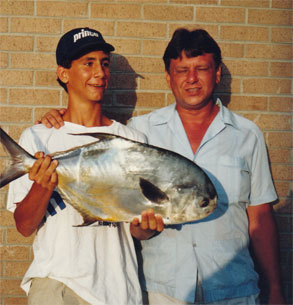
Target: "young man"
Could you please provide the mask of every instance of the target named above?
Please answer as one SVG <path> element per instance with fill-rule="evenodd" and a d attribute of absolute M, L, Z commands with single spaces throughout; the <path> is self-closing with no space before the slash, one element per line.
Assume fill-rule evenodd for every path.
<path fill-rule="evenodd" d="M 212 37 L 204 30 L 189 31 L 185 29 L 177 29 L 174 34 L 164 54 L 167 81 L 175 97 L 175 104 L 156 110 L 146 115 L 135 117 L 129 122 L 129 126 L 141 131 L 146 135 L 150 144 L 174 151 L 194 161 L 205 170 L 216 187 L 219 198 L 217 211 L 205 219 L 184 225 L 167 227 L 159 235 L 156 231 L 162 231 L 162 223 L 150 210 L 143 214 L 141 224 L 136 218 L 131 224 L 131 234 L 142 242 L 143 272 L 150 305 L 171 304 L 215 304 L 220 305 L 245 304 L 249 305 L 258 304 L 258 278 L 248 247 L 251 242 L 256 257 L 268 282 L 270 290 L 269 304 L 280 304 L 284 302 L 281 291 L 278 257 L 277 234 L 270 203 L 277 199 L 271 177 L 263 135 L 257 126 L 248 120 L 233 113 L 223 106 L 219 99 L 213 99 L 214 90 L 221 78 L 221 50 Z M 61 117 L 56 117 L 50 121 L 58 127 Z M 58 113 L 54 111 L 50 114 L 54 116 Z M 43 122 L 51 126 L 45 118 Z"/>
<path fill-rule="evenodd" d="M 58 177 L 56 171 L 57 161 L 51 161 L 49 154 L 56 151 L 62 151 L 94 141 L 92 137 L 86 136 L 81 137 L 72 135 L 78 133 L 92 133 L 101 132 L 115 134 L 142 142 L 146 140 L 142 134 L 104 116 L 101 109 L 101 101 L 108 86 L 110 75 L 109 65 L 110 61 L 110 52 L 114 50 L 113 46 L 105 42 L 100 32 L 87 28 L 77 28 L 66 33 L 59 41 L 56 52 L 58 81 L 68 93 L 68 106 L 63 116 L 65 123 L 61 129 L 48 129 L 42 125 L 36 125 L 24 131 L 19 143 L 32 154 L 36 153 L 37 160 L 29 173 L 29 179 L 26 175 L 10 184 L 7 207 L 13 212 L 18 231 L 26 237 L 36 232 L 34 243 L 34 259 L 23 279 L 21 286 L 28 294 L 29 304 L 36 305 L 86 304 L 133 305 L 141 304 L 141 292 L 137 274 L 137 262 L 132 238 L 129 231 L 129 224 L 119 224 L 115 226 L 104 225 L 88 227 L 75 227 L 82 222 L 81 215 L 61 198 L 54 190 L 58 182 Z"/>

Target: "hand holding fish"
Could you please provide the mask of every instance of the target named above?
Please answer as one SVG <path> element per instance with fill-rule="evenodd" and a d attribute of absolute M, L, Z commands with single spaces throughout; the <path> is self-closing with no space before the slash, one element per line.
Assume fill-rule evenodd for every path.
<path fill-rule="evenodd" d="M 43 152 L 37 152 L 35 155 L 36 160 L 29 172 L 29 179 L 34 181 L 42 187 L 51 191 L 53 191 L 56 186 L 57 186 L 58 182 L 58 176 L 56 170 L 57 165 L 58 167 L 58 161 L 54 159 L 51 163 L 51 158 L 49 155 L 45 156 Z"/>
<path fill-rule="evenodd" d="M 156 232 L 162 232 L 164 228 L 164 224 L 161 215 L 156 214 L 155 216 L 153 209 L 148 209 L 150 210 L 144 211 L 141 214 L 141 221 L 140 223 L 138 218 L 134 218 L 130 226 L 130 231 L 133 237 L 134 237 L 139 240 L 144 240 L 148 239 L 153 236 Z"/>

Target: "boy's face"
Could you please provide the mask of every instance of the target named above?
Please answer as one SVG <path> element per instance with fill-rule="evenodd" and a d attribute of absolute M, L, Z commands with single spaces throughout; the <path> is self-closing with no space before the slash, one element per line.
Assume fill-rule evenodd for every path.
<path fill-rule="evenodd" d="M 67 69 L 64 68 L 64 75 L 66 78 L 65 82 L 67 86 L 68 93 L 70 97 L 82 101 L 89 101 L 94 102 L 101 101 L 108 86 L 110 75 L 109 64 L 110 66 L 110 55 L 102 51 L 93 51 L 73 61 L 72 62 L 71 68 Z"/>

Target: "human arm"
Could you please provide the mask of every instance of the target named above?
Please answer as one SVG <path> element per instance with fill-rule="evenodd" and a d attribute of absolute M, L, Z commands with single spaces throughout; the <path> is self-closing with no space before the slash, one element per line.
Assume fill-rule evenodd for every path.
<path fill-rule="evenodd" d="M 64 108 L 60 109 L 52 109 L 44 115 L 41 119 L 36 121 L 35 124 L 39 124 L 41 123 L 47 127 L 48 128 L 54 127 L 54 128 L 58 129 L 64 125 L 63 115 L 65 114 L 66 109 Z"/>
<path fill-rule="evenodd" d="M 277 230 L 272 211 L 272 208 L 270 204 L 266 203 L 261 205 L 247 207 L 247 211 L 249 223 L 249 233 L 252 246 L 256 259 L 267 281 L 269 288 L 269 297 L 268 304 L 285 304 L 281 289 L 279 258 L 279 252 Z"/>
<path fill-rule="evenodd" d="M 138 218 L 134 218 L 130 225 L 130 231 L 133 237 L 134 237 L 139 240 L 145 240 L 151 238 L 154 234 L 158 232 L 162 232 L 164 228 L 163 218 L 159 215 L 155 215 L 153 210 L 151 209 L 150 209 L 141 213 L 141 221 L 140 223 Z"/>
<path fill-rule="evenodd" d="M 17 229 L 23 236 L 29 236 L 35 232 L 42 220 L 46 212 L 47 206 L 52 193 L 58 182 L 58 176 L 57 178 L 56 168 L 58 164 L 57 160 L 51 161 L 50 155 L 45 157 L 42 152 L 34 154 L 37 159 L 29 172 L 29 179 L 34 181 L 34 182 L 30 190 L 23 200 L 17 203 L 14 213 L 14 217 Z"/>

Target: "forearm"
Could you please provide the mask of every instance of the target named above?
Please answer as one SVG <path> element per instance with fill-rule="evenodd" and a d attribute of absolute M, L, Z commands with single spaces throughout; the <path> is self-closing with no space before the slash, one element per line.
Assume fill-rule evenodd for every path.
<path fill-rule="evenodd" d="M 16 224 L 17 230 L 24 236 L 29 236 L 35 232 L 43 219 L 52 193 L 52 191 L 42 187 L 38 184 L 34 182 L 31 189 L 27 195 L 22 201 L 18 203 L 14 213 L 14 217 Z"/>
<path fill-rule="evenodd" d="M 256 219 L 250 215 L 250 220 L 249 231 L 251 242 L 256 259 L 263 273 L 264 274 L 270 290 L 270 293 L 279 296 L 278 298 L 282 298 L 281 286 L 280 277 L 279 254 L 278 236 L 275 221 L 271 209 L 272 208 L 268 205 L 263 205 L 263 209 L 262 213 L 258 215 Z"/>

